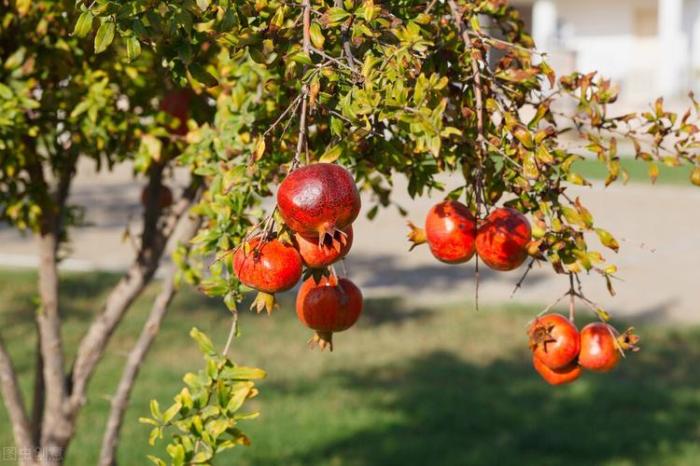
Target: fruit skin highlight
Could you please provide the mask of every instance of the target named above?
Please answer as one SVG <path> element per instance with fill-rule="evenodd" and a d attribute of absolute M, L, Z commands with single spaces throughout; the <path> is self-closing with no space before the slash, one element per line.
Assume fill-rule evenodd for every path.
<path fill-rule="evenodd" d="M 563 368 L 556 370 L 550 368 L 540 361 L 537 357 L 533 356 L 533 365 L 535 369 L 545 381 L 551 385 L 561 385 L 570 383 L 576 380 L 580 377 L 582 370 L 576 361 L 571 362 L 571 363 Z"/>
<path fill-rule="evenodd" d="M 470 260 L 475 253 L 476 220 L 467 206 L 456 201 L 444 201 L 432 207 L 426 218 L 425 227 L 425 238 L 433 255 L 440 261 L 450 264 L 464 263 Z"/>
<path fill-rule="evenodd" d="M 531 240 L 532 233 L 530 223 L 523 214 L 512 208 L 497 208 L 492 211 L 478 230 L 476 238 L 476 249 L 479 256 L 490 268 L 499 271 L 508 271 L 516 269 L 524 262 L 528 255 L 527 247 Z"/>
<path fill-rule="evenodd" d="M 294 236 L 294 242 L 305 265 L 310 268 L 319 269 L 329 266 L 345 257 L 352 247 L 354 235 L 352 226 L 347 226 L 345 229 L 336 231 L 332 237 L 328 235 L 322 240 L 317 236 L 311 237 L 307 237 L 297 233 Z"/>
<path fill-rule="evenodd" d="M 533 353 L 533 357 L 552 370 L 559 370 L 565 368 L 579 356 L 581 340 L 576 326 L 568 319 L 560 314 L 548 314 L 537 318 L 532 322 L 528 330 L 530 348 Z"/>
<path fill-rule="evenodd" d="M 605 323 L 597 322 L 585 326 L 581 331 L 581 349 L 579 357 L 579 362 L 581 366 L 589 370 L 597 372 L 608 372 L 615 368 L 621 359 L 621 353 L 616 342 L 617 338 L 612 327 Z"/>
<path fill-rule="evenodd" d="M 338 165 L 326 163 L 317 163 L 299 168 L 288 175 L 280 185 L 277 195 L 277 200 L 279 211 L 286 225 L 294 231 L 307 237 L 317 236 L 321 243 L 327 234 L 333 237 L 336 231 L 344 229 L 357 218 L 361 207 L 361 200 L 353 178 L 349 171 Z"/>
<path fill-rule="evenodd" d="M 262 292 L 272 294 L 288 290 L 294 287 L 301 277 L 302 273 L 302 261 L 300 255 L 294 247 L 276 239 L 271 240 L 261 244 L 260 238 L 254 238 L 248 242 L 248 247 L 243 246 L 237 249 L 233 259 L 234 271 L 239 280 L 245 285 Z"/>
<path fill-rule="evenodd" d="M 304 282 L 297 295 L 296 306 L 297 317 L 304 325 L 316 331 L 316 335 L 308 342 L 312 345 L 318 345 L 322 350 L 326 348 L 333 350 L 332 335 L 352 327 L 357 321 L 363 309 L 363 299 L 362 294 L 358 287 L 348 279 L 333 276 L 329 277 L 323 276 L 317 283 L 314 277 L 311 277 Z"/>

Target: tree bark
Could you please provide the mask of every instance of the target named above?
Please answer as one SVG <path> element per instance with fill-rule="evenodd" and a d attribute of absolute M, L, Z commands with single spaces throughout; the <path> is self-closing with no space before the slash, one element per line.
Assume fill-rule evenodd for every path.
<path fill-rule="evenodd" d="M 111 401 L 111 408 L 103 439 L 99 463 L 100 466 L 115 466 L 117 449 L 121 427 L 126 413 L 132 389 L 143 362 L 158 333 L 162 322 L 167 313 L 171 300 L 177 292 L 174 281 L 177 268 L 175 264 L 170 264 L 168 272 L 163 282 L 163 287 L 153 304 L 151 311 L 138 340 L 130 352 L 115 394 Z M 187 219 L 182 226 L 178 241 L 187 244 L 194 236 L 199 228 L 200 220 Z"/>
<path fill-rule="evenodd" d="M 41 306 L 38 312 L 37 319 L 43 364 L 43 378 L 47 388 L 44 401 L 44 410 L 41 434 L 41 458 L 42 464 L 52 465 L 61 464 L 68 443 L 73 434 L 74 427 L 64 408 L 67 391 L 64 367 L 64 356 L 61 335 L 61 325 L 58 300 L 58 279 L 56 258 L 57 236 L 54 232 L 45 232 L 39 239 L 39 290 Z"/>
<path fill-rule="evenodd" d="M 41 343 L 40 339 L 37 339 L 36 347 L 35 368 L 34 391 L 32 407 L 31 422 L 33 441 L 34 445 L 39 445 L 41 440 L 41 429 L 43 417 L 45 391 L 45 387 L 43 375 L 43 358 L 41 352 Z M 38 332 L 38 324 L 37 326 L 37 334 Z"/>
<path fill-rule="evenodd" d="M 9 414 L 10 420 L 12 427 L 15 444 L 18 450 L 26 452 L 30 451 L 34 451 L 34 445 L 30 423 L 25 408 L 18 382 L 15 370 L 5 346 L 4 342 L 0 337 L 0 387 L 5 406 Z M 31 458 L 22 461 L 22 466 L 28 466 L 36 464 Z"/>

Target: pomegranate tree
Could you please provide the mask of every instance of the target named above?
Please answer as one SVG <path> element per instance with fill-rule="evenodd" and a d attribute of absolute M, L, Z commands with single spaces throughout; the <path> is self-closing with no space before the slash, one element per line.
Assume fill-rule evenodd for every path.
<path fill-rule="evenodd" d="M 70 25 L 60 12 L 45 13 L 45 2 L 19 2 L 5 20 L 22 33 L 5 41 L 15 57 L 28 56 L 26 63 L 7 64 L 8 124 L 3 125 L 3 148 L 13 163 L 1 166 L 13 209 L 0 209 L 15 224 L 41 232 L 48 225 L 64 226 L 50 217 L 57 211 L 49 201 L 63 197 L 40 191 L 42 183 L 26 183 L 46 159 L 45 173 L 72 173 L 73 155 L 89 153 L 95 160 L 133 157 L 143 174 L 161 155 L 152 138 L 162 138 L 163 128 L 137 113 L 154 105 L 143 101 L 143 86 L 161 85 L 151 97 L 180 84 L 211 105 L 212 114 L 192 124 L 187 138 L 173 138 L 173 152 L 202 189 L 202 200 L 193 211 L 203 219 L 191 253 L 178 259 L 188 278 L 212 296 L 220 296 L 234 315 L 243 295 L 240 281 L 229 279 L 230 252 L 258 233 L 278 240 L 298 234 L 322 242 L 348 226 L 359 213 L 358 185 L 375 205 L 367 215 L 394 204 L 397 175 L 405 177 L 411 198 L 442 190 L 446 177 L 460 185 L 444 197 L 462 202 L 479 222 L 475 249 L 485 264 L 497 270 L 511 270 L 530 258 L 572 282 L 585 273 L 601 277 L 610 289 L 617 270 L 599 250 L 617 251 L 619 245 L 569 189 L 590 184 L 575 168 L 580 155 L 560 135 L 574 126 L 587 151 L 608 169 L 607 185 L 625 176 L 618 149 L 622 142 L 650 165 L 652 179 L 659 163 L 700 167 L 699 107 L 693 101 L 687 114 L 670 113 L 660 98 L 644 113 L 616 115 L 612 106 L 619 93 L 612 83 L 595 73 L 558 76 L 536 47 L 517 11 L 504 0 L 386 1 L 240 0 L 233 3 L 161 1 L 158 9 L 144 9 L 142 0 L 92 3 L 73 13 L 75 32 L 66 46 L 83 62 L 90 72 L 62 85 L 40 81 L 39 87 L 61 93 L 61 98 L 33 101 L 38 80 L 53 73 L 36 74 L 35 69 L 53 69 L 51 59 L 37 60 L 47 49 L 32 27 L 47 16 L 61 26 L 48 25 L 54 37 L 65 37 Z M 203 443 L 199 432 L 174 436 L 171 451 L 186 451 L 185 462 L 214 451 Z M 60 141 L 65 127 L 73 147 L 47 151 L 37 163 L 32 134 L 48 134 L 47 141 Z M 279 185 L 279 217 L 261 208 Z M 60 399 L 44 419 L 76 418 L 61 411 L 70 404 Z M 138 102 L 138 112 L 113 111 L 126 100 Z M 40 113 L 37 108 L 55 101 L 65 106 Z M 110 45 L 117 51 L 106 59 L 91 54 L 106 52 Z M 595 305 L 591 306 L 603 322 L 610 318 Z M 534 223 L 533 242 L 523 214 Z M 133 127 L 119 122 L 133 112 Z M 24 41 L 36 41 L 25 55 Z M 57 301 L 49 297 L 44 302 L 46 310 Z M 62 387 L 59 373 L 51 385 Z M 331 278 L 333 270 L 319 270 Z"/>

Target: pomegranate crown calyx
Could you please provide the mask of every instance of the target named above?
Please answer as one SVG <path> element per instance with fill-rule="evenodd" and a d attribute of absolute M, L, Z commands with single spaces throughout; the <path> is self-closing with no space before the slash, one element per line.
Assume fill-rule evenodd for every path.
<path fill-rule="evenodd" d="M 409 250 L 411 251 L 417 246 L 426 243 L 427 241 L 426 233 L 424 229 L 417 226 L 412 221 L 408 220 L 407 224 L 410 230 L 407 236 L 409 240 L 412 244 Z"/>

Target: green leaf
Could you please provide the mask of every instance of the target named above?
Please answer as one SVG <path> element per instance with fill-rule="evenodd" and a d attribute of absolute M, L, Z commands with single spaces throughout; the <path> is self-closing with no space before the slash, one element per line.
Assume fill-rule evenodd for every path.
<path fill-rule="evenodd" d="M 161 425 L 155 420 L 150 418 L 143 417 L 140 417 L 139 420 L 140 423 L 144 424 L 148 424 L 156 426 L 157 426 Z"/>
<path fill-rule="evenodd" d="M 141 54 L 141 46 L 139 41 L 136 37 L 130 36 L 125 39 L 127 58 L 128 61 L 132 61 L 136 58 Z"/>
<path fill-rule="evenodd" d="M 162 439 L 162 435 L 163 433 L 162 428 L 158 427 L 152 429 L 149 435 L 148 441 L 149 445 L 154 446 L 157 439 Z"/>
<path fill-rule="evenodd" d="M 169 407 L 163 414 L 163 423 L 167 423 L 171 421 L 179 412 L 182 407 L 182 405 L 180 402 L 176 402 L 176 403 Z"/>
<path fill-rule="evenodd" d="M 600 241 L 603 245 L 616 252 L 618 252 L 619 248 L 619 244 L 616 239 L 612 235 L 612 234 L 605 230 L 600 228 L 596 228 L 595 231 Z"/>
<path fill-rule="evenodd" d="M 302 51 L 296 53 L 290 57 L 292 61 L 302 64 L 307 65 L 311 65 L 314 63 L 313 62 L 310 56 L 306 53 Z"/>
<path fill-rule="evenodd" d="M 350 16 L 350 13 L 341 8 L 333 7 L 328 10 L 324 16 L 328 25 L 336 25 L 338 24 Z"/>
<path fill-rule="evenodd" d="M 195 327 L 190 331 L 190 335 L 198 344 L 201 351 L 206 354 L 211 355 L 217 354 L 216 353 L 212 342 L 207 335 L 200 331 Z"/>
<path fill-rule="evenodd" d="M 169 444 L 166 450 L 171 457 L 173 462 L 173 466 L 183 466 L 185 459 L 185 450 L 182 444 Z"/>
<path fill-rule="evenodd" d="M 325 163 L 333 163 L 342 155 L 343 151 L 343 147 L 339 144 L 340 145 L 335 145 L 326 150 L 326 152 L 320 157 L 319 161 Z"/>
<path fill-rule="evenodd" d="M 167 466 L 167 463 L 161 459 L 153 455 L 147 455 L 147 458 L 157 466 Z"/>
<path fill-rule="evenodd" d="M 76 23 L 74 28 L 73 35 L 82 38 L 86 36 L 91 32 L 93 23 L 94 17 L 91 11 L 88 10 L 81 13 Z"/>
<path fill-rule="evenodd" d="M 150 410 L 152 417 L 156 420 L 161 421 L 162 419 L 162 414 L 160 410 L 158 401 L 154 399 L 150 401 Z"/>
<path fill-rule="evenodd" d="M 318 49 L 323 49 L 324 44 L 325 42 L 325 38 L 322 32 L 319 24 L 314 22 L 310 27 L 310 36 L 312 44 Z"/>
<path fill-rule="evenodd" d="M 207 87 L 212 87 L 218 85 L 218 80 L 211 74 L 207 71 L 200 65 L 196 63 L 192 63 L 188 68 L 191 75 L 195 80 Z"/>
<path fill-rule="evenodd" d="M 115 32 L 115 24 L 110 21 L 106 21 L 100 25 L 97 31 L 94 43 L 94 49 L 97 54 L 101 53 L 107 49 L 112 42 L 114 38 Z"/>
<path fill-rule="evenodd" d="M 254 151 L 254 157 L 255 161 L 259 161 L 261 159 L 265 152 L 266 146 L 265 140 L 263 137 L 259 137 L 256 143 Z"/>
<path fill-rule="evenodd" d="M 266 378 L 266 373 L 264 370 L 256 368 L 241 366 L 230 367 L 230 366 L 223 369 L 220 374 L 220 378 L 227 380 L 236 380 L 245 381 Z"/>

